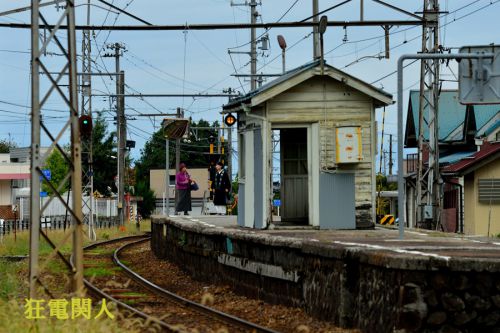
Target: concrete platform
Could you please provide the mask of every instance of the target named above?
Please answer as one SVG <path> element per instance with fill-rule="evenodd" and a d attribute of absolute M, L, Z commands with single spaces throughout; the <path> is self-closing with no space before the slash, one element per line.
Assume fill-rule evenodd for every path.
<path fill-rule="evenodd" d="M 236 216 L 171 216 L 168 222 L 189 230 L 194 230 L 209 234 L 218 233 L 231 237 L 249 239 L 265 243 L 288 246 L 296 248 L 314 246 L 316 254 L 332 255 L 330 249 L 340 249 L 350 252 L 362 252 L 375 254 L 379 260 L 384 254 L 393 259 L 407 259 L 432 260 L 433 264 L 440 264 L 461 270 L 480 269 L 485 268 L 481 265 L 488 263 L 488 271 L 500 271 L 500 239 L 480 237 L 466 237 L 454 234 L 424 230 L 406 230 L 404 240 L 400 240 L 398 230 L 392 228 L 378 227 L 374 230 L 319 230 L 308 226 L 283 227 L 270 230 L 261 230 L 239 227 L 236 222 Z M 459 266 L 453 264 L 457 260 Z M 394 265 L 396 260 L 390 260 Z"/>
<path fill-rule="evenodd" d="M 473 237 L 469 238 L 431 231 L 407 230 L 404 240 L 398 240 L 398 230 L 383 228 L 347 231 L 319 230 L 308 227 L 288 227 L 269 230 L 257 230 L 238 227 L 234 216 L 163 217 L 152 217 L 153 229 L 152 248 L 156 255 L 175 261 L 197 278 L 231 284 L 241 293 L 275 302 L 300 306 L 316 317 L 330 320 L 343 327 L 360 329 L 365 332 L 438 332 L 445 328 L 449 331 L 466 332 L 500 332 L 500 240 Z"/>

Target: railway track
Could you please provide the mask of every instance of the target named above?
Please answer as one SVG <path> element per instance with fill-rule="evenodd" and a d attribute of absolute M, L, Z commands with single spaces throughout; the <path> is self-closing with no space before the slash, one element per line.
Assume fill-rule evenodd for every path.
<path fill-rule="evenodd" d="M 85 285 L 91 292 L 99 297 L 115 303 L 119 307 L 156 325 L 164 332 L 191 332 L 195 330 L 199 332 L 249 332 L 276 333 L 276 331 L 263 327 L 228 314 L 189 300 L 162 288 L 136 273 L 120 260 L 120 253 L 133 246 L 149 240 L 150 236 L 145 235 L 141 236 L 132 236 L 96 243 L 84 248 L 84 265 L 88 274 L 93 278 L 84 280 Z"/>

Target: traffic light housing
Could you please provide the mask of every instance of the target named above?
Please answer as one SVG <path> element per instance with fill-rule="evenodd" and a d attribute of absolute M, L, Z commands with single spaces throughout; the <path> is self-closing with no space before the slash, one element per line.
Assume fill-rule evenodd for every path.
<path fill-rule="evenodd" d="M 92 132 L 92 126 L 93 128 L 92 120 L 91 116 L 87 115 L 81 115 L 79 119 L 79 123 L 80 133 L 81 137 L 88 138 L 91 136 Z"/>
<path fill-rule="evenodd" d="M 236 122 L 237 120 L 235 116 L 230 113 L 226 115 L 224 119 L 224 123 L 229 127 L 233 126 Z"/>

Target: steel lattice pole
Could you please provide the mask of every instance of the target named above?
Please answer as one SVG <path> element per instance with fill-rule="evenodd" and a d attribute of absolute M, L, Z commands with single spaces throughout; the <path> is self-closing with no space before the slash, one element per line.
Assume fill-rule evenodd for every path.
<path fill-rule="evenodd" d="M 432 219 L 434 223 L 439 224 L 440 212 L 439 187 L 439 158 L 438 117 L 439 83 L 439 60 L 435 59 L 425 59 L 421 63 L 419 106 L 418 163 L 417 180 L 416 184 L 417 188 L 417 211 L 416 222 L 421 223 L 428 219 Z M 424 0 L 424 18 L 427 22 L 423 25 L 422 44 L 422 53 L 437 53 L 439 50 L 439 5 L 438 0 Z M 429 130 L 429 136 L 427 141 L 423 133 L 426 126 Z M 424 163 L 424 159 L 426 152 L 428 155 L 428 165 L 426 169 Z M 432 209 L 432 216 L 426 216 L 427 209 Z"/>
<path fill-rule="evenodd" d="M 32 130 L 30 159 L 31 171 L 30 216 L 30 243 L 29 292 L 30 298 L 37 298 L 37 284 L 43 285 L 41 267 L 39 263 L 39 255 L 40 235 L 44 236 L 53 248 L 53 253 L 57 253 L 71 268 L 70 272 L 73 292 L 77 295 L 83 295 L 83 265 L 81 167 L 81 149 L 78 116 L 75 19 L 74 8 L 74 0 L 65 1 L 66 5 L 61 16 L 51 15 L 57 18 L 56 23 L 50 28 L 46 38 L 40 44 L 40 21 L 47 25 L 47 18 L 40 11 L 40 5 L 38 0 L 31 0 L 31 24 L 32 102 L 32 110 L 31 114 Z M 45 210 L 53 199 L 60 200 L 71 215 L 73 223 L 72 231 L 72 252 L 73 264 L 70 264 L 58 250 L 66 241 L 68 237 L 64 238 L 58 246 L 44 233 L 40 229 L 41 218 Z M 52 97 L 60 97 L 65 103 L 68 108 L 68 118 L 58 133 L 54 135 L 48 127 L 43 124 L 41 111 L 44 103 Z M 69 166 L 69 171 L 57 185 L 42 171 L 47 157 L 57 149 Z M 50 45 L 58 48 L 64 55 L 65 62 L 55 77 L 48 68 L 49 62 L 45 63 L 44 57 L 47 50 Z M 41 178 L 45 181 L 53 193 L 47 202 L 40 204 Z M 69 156 L 59 142 L 69 128 L 71 143 Z M 58 39 L 57 32 L 64 22 L 67 28 L 67 47 Z M 47 134 L 50 144 L 49 150 L 41 154 L 41 133 Z M 63 199 L 62 192 L 69 180 L 72 193 L 71 204 Z M 68 77 L 68 93 L 64 92 L 60 82 L 63 77 Z M 42 87 L 40 83 L 42 76 L 48 79 Z M 48 85 L 48 89 L 41 95 L 41 89 Z M 46 292 L 49 289 L 44 285 Z M 52 253 L 48 258 L 53 258 Z"/>

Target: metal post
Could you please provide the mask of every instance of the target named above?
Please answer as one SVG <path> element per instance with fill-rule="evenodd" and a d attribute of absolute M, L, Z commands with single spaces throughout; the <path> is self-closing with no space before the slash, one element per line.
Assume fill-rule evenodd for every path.
<path fill-rule="evenodd" d="M 228 127 L 228 139 L 227 158 L 227 163 L 228 173 L 231 180 L 232 180 L 232 127 Z"/>
<path fill-rule="evenodd" d="M 319 21 L 318 13 L 319 9 L 318 0 L 313 0 L 312 3 L 312 11 L 313 17 L 312 19 L 315 24 L 313 27 L 313 59 L 315 60 L 320 57 L 321 53 L 320 52 L 320 45 L 318 25 Z"/>
<path fill-rule="evenodd" d="M 169 216 L 170 204 L 170 197 L 169 193 L 170 181 L 169 171 L 170 167 L 169 156 L 169 140 L 167 137 L 165 141 L 166 162 L 165 163 L 165 194 L 166 212 L 166 216 Z"/>
<path fill-rule="evenodd" d="M 419 106 L 418 167 L 416 186 L 417 186 L 417 212 L 416 221 L 421 223 L 425 221 L 425 211 L 432 208 L 433 212 L 431 218 L 436 225 L 439 225 L 440 217 L 439 191 L 438 188 L 440 179 L 438 160 L 439 149 L 438 126 L 437 121 L 439 86 L 439 61 L 435 59 L 426 59 L 421 62 Z M 422 53 L 435 53 L 439 51 L 439 42 L 438 38 L 439 28 L 439 4 L 438 0 L 424 0 L 424 19 L 427 23 L 423 25 L 422 42 Z M 423 114 L 428 113 L 427 122 L 429 125 L 429 137 L 427 142 L 424 136 L 425 119 Z M 426 150 L 428 154 L 428 167 L 425 171 L 424 166 L 423 155 Z"/>
<path fill-rule="evenodd" d="M 72 245 L 72 252 L 73 262 L 70 277 L 72 288 L 76 296 L 83 296 L 83 267 L 81 185 L 81 149 L 78 118 L 78 110 L 76 68 L 76 46 L 74 4 L 74 0 L 66 0 L 63 12 L 59 15 L 47 15 L 43 20 L 49 17 L 59 23 L 47 27 L 49 33 L 40 46 L 40 24 L 38 20 L 42 19 L 39 1 L 32 0 L 31 32 L 32 94 L 32 109 L 31 113 L 32 133 L 30 157 L 31 175 L 30 212 L 30 241 L 29 296 L 37 299 L 37 283 L 48 289 L 43 280 L 44 274 L 40 271 L 39 258 L 39 238 L 42 233 L 53 248 L 53 252 L 47 256 L 50 260 L 58 250 L 70 237 L 65 238 L 57 245 L 40 229 L 41 217 L 48 205 L 53 199 L 60 200 L 71 214 L 74 222 L 72 228 Z M 58 133 L 53 134 L 42 122 L 41 105 L 51 97 L 60 97 L 69 109 L 68 118 Z M 69 171 L 60 184 L 54 184 L 43 174 L 42 169 L 48 156 L 54 149 L 58 150 L 69 165 Z M 56 75 L 52 75 L 50 69 L 51 62 L 45 62 L 46 49 L 53 44 L 67 55 L 60 60 L 65 62 Z M 41 206 L 40 201 L 40 176 L 44 178 L 53 193 L 48 201 Z M 69 206 L 62 196 L 61 190 L 69 179 L 71 184 L 73 205 Z M 62 147 L 59 141 L 66 133 L 70 129 L 70 156 Z M 51 144 L 47 152 L 42 154 L 40 150 L 41 134 L 46 134 L 50 140 Z M 57 32 L 66 20 L 67 38 L 67 46 L 60 42 Z M 44 95 L 40 94 L 40 87 L 41 75 L 49 79 L 47 83 L 48 89 L 44 90 Z M 68 90 L 62 90 L 60 80 L 67 75 L 68 81 Z"/>
<path fill-rule="evenodd" d="M 286 53 L 285 49 L 282 49 L 282 71 L 284 75 L 286 71 Z"/>
<path fill-rule="evenodd" d="M 175 141 L 176 144 L 175 149 L 175 164 L 174 168 L 176 171 L 177 173 L 177 169 L 181 161 L 180 160 L 180 149 L 181 139 L 179 138 L 178 137 Z M 183 111 L 182 110 L 179 106 L 176 111 L 176 117 L 181 119 Z M 179 199 L 179 194 L 177 190 L 175 192 L 175 205 L 176 207 Z"/>
<path fill-rule="evenodd" d="M 93 137 L 82 139 L 82 191 L 84 195 L 88 193 L 88 201 L 83 200 L 83 206 L 85 206 L 88 213 L 83 216 L 83 223 L 88 225 L 88 237 L 93 240 L 97 239 L 94 226 L 94 219 L 93 214 L 94 210 L 93 183 L 93 145 L 92 138 Z M 90 30 L 83 30 L 82 47 L 81 100 L 81 114 L 92 116 L 91 69 L 91 41 Z M 90 25 L 90 0 L 87 0 L 87 25 Z"/>

